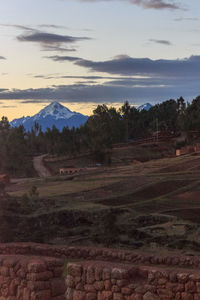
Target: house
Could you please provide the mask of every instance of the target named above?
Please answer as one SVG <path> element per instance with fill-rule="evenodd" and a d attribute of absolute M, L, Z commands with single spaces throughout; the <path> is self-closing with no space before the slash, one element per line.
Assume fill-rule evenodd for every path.
<path fill-rule="evenodd" d="M 200 143 L 196 143 L 195 145 L 190 145 L 182 147 L 181 148 L 176 150 L 176 156 L 179 156 L 189 154 L 195 152 L 199 152 L 200 150 Z"/>
<path fill-rule="evenodd" d="M 70 175 L 75 174 L 80 172 L 81 171 L 83 170 L 81 168 L 77 168 L 73 166 L 67 166 L 69 167 L 64 167 L 59 169 L 59 174 L 62 175 L 67 175 L 65 174 Z"/>

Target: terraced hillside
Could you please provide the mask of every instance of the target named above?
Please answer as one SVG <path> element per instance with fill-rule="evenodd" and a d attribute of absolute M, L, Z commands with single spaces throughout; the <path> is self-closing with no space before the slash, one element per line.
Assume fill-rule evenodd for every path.
<path fill-rule="evenodd" d="M 165 158 L 141 162 L 134 160 L 128 164 L 120 164 L 113 167 L 101 167 L 94 171 L 88 171 L 72 176 L 57 176 L 39 179 L 26 179 L 17 181 L 9 186 L 7 191 L 10 195 L 9 206 L 7 213 L 7 221 L 11 224 L 14 241 L 25 241 L 46 242 L 55 244 L 84 245 L 101 245 L 118 247 L 147 249 L 153 251 L 177 250 L 191 254 L 200 249 L 200 153 L 196 153 L 179 157 Z M 25 196 L 24 194 L 29 192 L 33 186 L 37 186 L 39 195 Z"/>

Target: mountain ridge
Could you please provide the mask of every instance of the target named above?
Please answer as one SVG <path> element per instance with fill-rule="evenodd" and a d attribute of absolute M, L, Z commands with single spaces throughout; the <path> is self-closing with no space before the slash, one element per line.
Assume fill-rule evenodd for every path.
<path fill-rule="evenodd" d="M 65 127 L 69 127 L 70 129 L 73 127 L 77 128 L 84 124 L 87 120 L 88 118 L 89 117 L 82 114 L 75 112 L 73 112 L 66 107 L 62 105 L 58 102 L 56 100 L 45 107 L 36 114 L 32 116 L 23 117 L 16 119 L 12 120 L 10 123 L 11 127 L 19 127 L 17 126 L 23 125 L 25 129 L 25 130 L 30 131 L 34 126 L 35 122 L 39 124 L 40 127 L 41 125 L 42 131 L 46 131 L 48 127 L 49 128 L 52 128 L 52 126 L 56 126 L 59 130 L 62 130 L 64 126 Z"/>

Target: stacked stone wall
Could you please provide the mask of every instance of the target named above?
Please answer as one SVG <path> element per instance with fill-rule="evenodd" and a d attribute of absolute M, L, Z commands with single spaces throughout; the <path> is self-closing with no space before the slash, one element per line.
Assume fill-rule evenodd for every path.
<path fill-rule="evenodd" d="M 196 272 L 193 270 L 171 270 L 148 267 L 137 267 L 126 265 L 121 265 L 107 264 L 100 262 L 86 262 L 81 264 L 69 264 L 67 269 L 68 273 L 66 281 L 67 288 L 66 295 L 66 300 L 130 300 L 200 300 L 200 272 Z"/>
<path fill-rule="evenodd" d="M 12 244 L 0 244 L 0 300 L 34 300 L 38 299 L 45 300 L 95 300 L 195 300 L 200 300 L 200 256 L 184 256 L 171 254 L 165 255 L 156 255 L 132 251 L 108 249 L 104 248 L 76 247 L 44 245 L 29 243 L 14 243 Z"/>
<path fill-rule="evenodd" d="M 57 246 L 41 244 L 33 243 L 6 243 L 4 244 L 0 244 L 0 255 L 9 254 L 29 255 L 40 256 L 40 257 L 45 256 L 59 258 L 73 259 L 82 261 L 87 260 L 95 261 L 95 260 L 112 262 L 123 263 L 129 263 L 137 265 L 160 265 L 189 268 L 200 268 L 200 256 L 186 256 L 173 253 L 163 254 L 150 254 L 139 251 L 123 250 L 112 249 L 108 248 L 94 247 L 65 246 Z"/>
<path fill-rule="evenodd" d="M 64 295 L 66 290 L 64 278 L 62 278 L 63 268 L 63 261 L 58 259 L 52 258 L 43 257 L 41 258 L 37 257 L 21 256 L 20 255 L 16 256 L 8 255 L 10 256 L 4 256 L 0 255 L 0 300 L 34 300 L 38 299 L 45 300 L 61 300 L 65 299 Z"/>

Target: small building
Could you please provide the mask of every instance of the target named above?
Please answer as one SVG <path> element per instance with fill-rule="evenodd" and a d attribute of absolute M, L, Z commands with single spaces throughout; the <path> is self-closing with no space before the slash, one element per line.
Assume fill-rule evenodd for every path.
<path fill-rule="evenodd" d="M 59 174 L 62 175 L 67 175 L 65 174 L 70 175 L 75 174 L 80 172 L 81 171 L 83 170 L 81 168 L 77 168 L 72 166 L 67 166 L 69 167 L 64 167 L 59 169 Z"/>

